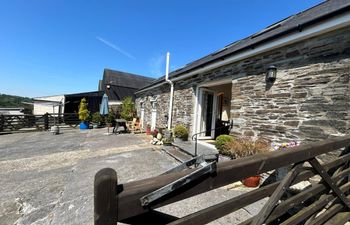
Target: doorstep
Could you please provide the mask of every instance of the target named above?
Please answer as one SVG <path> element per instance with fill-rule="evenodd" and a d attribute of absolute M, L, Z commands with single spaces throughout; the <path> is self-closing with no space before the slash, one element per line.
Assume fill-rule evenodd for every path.
<path fill-rule="evenodd" d="M 197 155 L 204 155 L 206 161 L 217 161 L 219 154 L 219 153 L 215 147 L 215 146 L 212 145 L 204 142 L 198 141 L 197 146 Z M 181 141 L 177 142 L 174 142 L 173 145 L 178 148 L 182 151 L 192 156 L 193 158 L 195 155 L 195 142 L 191 141 Z"/>
<path fill-rule="evenodd" d="M 191 159 L 192 157 L 193 156 L 188 154 L 188 153 L 181 151 L 178 147 L 172 146 L 174 145 L 166 146 L 164 145 L 162 149 L 165 152 L 172 157 L 178 161 L 182 163 L 187 161 Z"/>

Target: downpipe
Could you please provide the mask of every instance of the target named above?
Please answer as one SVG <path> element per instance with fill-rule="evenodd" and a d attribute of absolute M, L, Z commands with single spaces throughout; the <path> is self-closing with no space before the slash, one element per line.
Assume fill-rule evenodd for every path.
<path fill-rule="evenodd" d="M 168 78 L 169 74 L 169 68 L 170 54 L 171 53 L 167 52 L 166 59 L 166 66 L 165 81 L 170 84 L 170 96 L 169 103 L 168 120 L 168 128 L 170 131 L 171 127 L 172 121 L 173 101 L 174 87 L 174 83 Z"/>

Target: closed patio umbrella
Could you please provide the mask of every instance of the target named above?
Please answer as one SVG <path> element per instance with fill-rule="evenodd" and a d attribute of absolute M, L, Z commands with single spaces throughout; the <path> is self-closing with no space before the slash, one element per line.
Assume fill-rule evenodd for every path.
<path fill-rule="evenodd" d="M 100 114 L 103 115 L 108 115 L 109 112 L 108 107 L 108 97 L 105 93 L 102 98 L 102 101 L 100 107 Z"/>
<path fill-rule="evenodd" d="M 108 99 L 108 97 L 105 93 L 102 98 L 102 101 L 100 105 L 100 115 L 104 116 L 109 114 Z M 109 125 L 108 128 L 107 132 L 109 135 Z"/>

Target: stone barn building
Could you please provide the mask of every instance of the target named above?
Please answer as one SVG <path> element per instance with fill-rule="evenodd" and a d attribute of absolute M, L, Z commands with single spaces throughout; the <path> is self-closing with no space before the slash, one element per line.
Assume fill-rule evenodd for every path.
<path fill-rule="evenodd" d="M 136 92 L 136 101 L 137 111 L 144 127 L 148 124 L 153 127 L 166 128 L 169 120 L 172 126 L 179 124 L 183 124 L 189 128 L 191 134 L 207 130 L 200 138 L 215 139 L 215 132 L 210 130 L 223 124 L 232 123 L 231 134 L 235 136 L 265 137 L 273 141 L 285 141 L 289 140 L 312 141 L 323 139 L 333 135 L 343 135 L 349 132 L 349 115 L 350 37 L 350 0 L 333 0 L 324 2 L 314 7 L 278 22 L 244 39 L 235 42 L 213 53 L 188 64 L 184 67 L 170 73 L 169 78 L 174 86 L 172 112 L 168 113 L 170 102 L 170 85 L 163 77 Z"/>

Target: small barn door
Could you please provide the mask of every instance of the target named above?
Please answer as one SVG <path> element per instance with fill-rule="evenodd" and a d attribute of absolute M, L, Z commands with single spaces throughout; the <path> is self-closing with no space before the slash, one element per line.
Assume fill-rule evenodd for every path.
<path fill-rule="evenodd" d="M 152 108 L 151 115 L 151 128 L 152 132 L 156 127 L 156 123 L 157 111 L 156 107 L 157 109 L 157 102 L 155 101 L 151 101 Z"/>
<path fill-rule="evenodd" d="M 141 109 L 141 113 L 140 118 L 141 128 L 144 129 L 144 102 L 142 102 L 140 103 Z"/>

